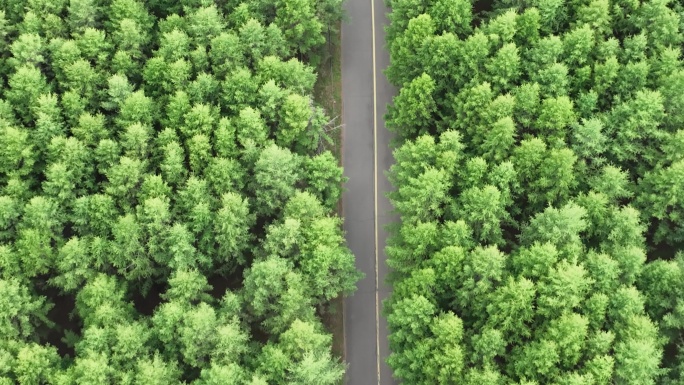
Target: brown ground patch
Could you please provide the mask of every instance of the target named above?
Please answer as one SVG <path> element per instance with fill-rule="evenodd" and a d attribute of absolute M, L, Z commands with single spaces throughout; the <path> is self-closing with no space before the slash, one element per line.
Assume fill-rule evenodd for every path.
<path fill-rule="evenodd" d="M 326 35 L 326 45 L 324 49 L 323 58 L 317 70 L 318 76 L 314 89 L 314 98 L 325 110 L 327 114 L 331 119 L 335 118 L 334 125 L 339 127 L 342 123 L 341 70 L 341 23 L 338 22 Z M 340 357 L 344 360 L 344 314 L 343 309 L 344 301 L 341 295 L 331 301 L 321 316 L 323 323 L 333 337 L 332 351 L 335 356 Z M 335 155 L 341 165 L 342 143 L 342 127 L 331 133 L 332 143 L 326 147 Z M 341 214 L 341 201 L 338 207 L 338 214 Z M 343 378 L 340 384 L 345 383 Z"/>
<path fill-rule="evenodd" d="M 318 76 L 317 81 L 314 87 L 314 98 L 325 110 L 330 119 L 334 119 L 334 125 L 337 126 L 341 125 L 342 110 L 341 87 L 341 51 L 340 30 L 341 26 L 339 22 L 331 28 L 329 33 L 326 32 L 326 45 L 323 50 L 323 58 L 317 70 Z M 333 152 L 337 159 L 341 161 L 341 129 L 337 129 L 329 135 L 333 140 L 333 144 L 327 147 Z"/>

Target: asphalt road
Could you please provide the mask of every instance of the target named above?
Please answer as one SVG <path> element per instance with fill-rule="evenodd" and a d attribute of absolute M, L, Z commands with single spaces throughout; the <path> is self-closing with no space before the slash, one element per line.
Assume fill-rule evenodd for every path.
<path fill-rule="evenodd" d="M 385 283 L 387 269 L 384 250 L 387 236 L 384 225 L 397 219 L 391 213 L 391 207 L 384 194 L 392 188 L 384 175 L 392 163 L 392 155 L 388 145 L 392 135 L 385 129 L 383 116 L 396 90 L 389 85 L 382 71 L 389 65 L 389 55 L 385 47 L 384 27 L 387 23 L 386 14 L 388 10 L 382 0 L 346 0 L 345 7 L 349 20 L 342 25 L 342 67 L 343 129 L 343 163 L 345 175 L 349 177 L 342 203 L 347 243 L 356 257 L 357 268 L 364 272 L 366 277 L 359 282 L 357 293 L 345 300 L 344 313 L 345 343 L 345 355 L 348 365 L 346 385 L 385 385 L 396 384 L 385 361 L 389 353 L 386 321 L 381 315 L 382 300 L 387 297 L 390 289 Z"/>

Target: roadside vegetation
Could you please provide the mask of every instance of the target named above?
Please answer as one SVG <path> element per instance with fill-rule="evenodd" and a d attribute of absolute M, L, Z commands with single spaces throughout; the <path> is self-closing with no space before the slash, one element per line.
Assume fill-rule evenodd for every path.
<path fill-rule="evenodd" d="M 346 247 L 336 210 L 344 177 L 337 159 L 330 151 L 331 120 L 313 97 L 327 27 L 339 22 L 342 10 L 338 0 L 210 1 L 70 0 L 13 0 L 0 2 L 0 384 L 141 384 L 336 384 L 343 376 L 344 364 L 331 353 L 332 338 L 320 319 L 328 314 L 331 300 L 354 291 L 360 273 L 354 269 L 354 257 Z"/>
<path fill-rule="evenodd" d="M 391 333 L 389 365 L 405 384 L 559 384 L 684 384 L 684 252 L 684 67 L 682 61 L 682 9 L 679 3 L 666 0 L 495 1 L 487 4 L 465 0 L 389 0 L 392 10 L 387 34 L 391 60 L 386 76 L 400 89 L 387 116 L 387 126 L 397 134 L 394 153 L 396 163 L 388 174 L 396 189 L 389 196 L 402 221 L 394 226 L 387 250 L 392 273 L 393 293 L 384 305 Z"/>
<path fill-rule="evenodd" d="M 324 34 L 326 38 L 326 43 L 321 49 L 321 60 L 317 70 L 317 80 L 314 86 L 313 94 L 314 98 L 320 105 L 330 119 L 326 124 L 324 133 L 326 136 L 325 149 L 329 150 L 336 157 L 338 164 L 342 165 L 341 154 L 343 125 L 341 123 L 342 114 L 341 81 L 341 24 L 344 19 L 340 19 L 334 24 L 324 28 Z M 344 349 L 345 340 L 344 331 L 344 292 L 330 301 L 322 318 L 323 323 L 332 335 L 332 352 L 346 360 Z M 341 198 L 334 212 L 341 216 Z M 339 384 L 343 384 L 345 377 L 339 379 Z"/>

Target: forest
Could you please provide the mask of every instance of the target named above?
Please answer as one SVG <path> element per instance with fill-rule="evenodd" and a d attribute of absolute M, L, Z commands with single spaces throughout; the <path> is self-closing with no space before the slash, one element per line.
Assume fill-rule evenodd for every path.
<path fill-rule="evenodd" d="M 160 384 L 286 384 L 317 385 L 338 384 L 346 367 L 331 352 L 331 335 L 322 322 L 332 298 L 353 292 L 360 276 L 343 236 L 336 209 L 345 177 L 329 145 L 330 120 L 312 95 L 327 29 L 341 19 L 340 0 L 213 1 L 209 0 L 0 0 L 0 384 Z"/>
<path fill-rule="evenodd" d="M 666 0 L 497 0 L 492 2 L 461 0 L 388 0 L 391 9 L 387 40 L 391 63 L 385 74 L 399 90 L 386 116 L 387 127 L 397 135 L 393 144 L 395 163 L 387 175 L 396 189 L 388 195 L 402 221 L 393 225 L 387 249 L 394 293 L 383 303 L 390 330 L 390 367 L 404 384 L 533 385 L 684 384 L 684 66 L 682 60 L 684 12 L 681 2 Z"/>

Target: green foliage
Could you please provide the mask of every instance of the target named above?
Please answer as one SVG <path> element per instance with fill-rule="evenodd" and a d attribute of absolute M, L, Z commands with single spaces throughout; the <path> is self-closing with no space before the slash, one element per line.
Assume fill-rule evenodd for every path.
<path fill-rule="evenodd" d="M 391 335 L 389 363 L 398 379 L 408 384 L 679 384 L 683 378 L 681 282 L 683 164 L 681 44 L 682 40 L 681 5 L 666 1 L 493 1 L 486 10 L 477 2 L 392 0 L 387 31 L 390 64 L 384 73 L 399 90 L 387 112 L 387 127 L 396 134 L 393 165 L 387 176 L 396 189 L 388 195 L 402 222 L 392 226 L 386 250 L 393 291 L 385 306 Z M 444 314 L 452 314 L 462 324 L 450 342 L 432 346 L 430 342 Z"/>
<path fill-rule="evenodd" d="M 301 161 L 299 157 L 288 150 L 272 144 L 262 150 L 254 166 L 254 179 L 251 188 L 255 195 L 255 202 L 260 214 L 265 215 L 274 215 L 283 207 L 286 201 L 293 196 L 296 190 L 295 183 L 300 179 L 299 174 Z"/>
<path fill-rule="evenodd" d="M 394 103 L 390 108 L 388 115 L 390 118 L 387 123 L 390 130 L 409 137 L 422 134 L 428 132 L 432 121 L 432 117 L 436 110 L 436 105 L 433 98 L 433 94 L 436 86 L 434 80 L 428 75 L 424 73 L 416 78 L 409 84 L 402 88 L 398 96 L 394 99 Z"/>
<path fill-rule="evenodd" d="M 345 179 L 334 155 L 320 148 L 326 116 L 312 95 L 325 38 L 324 29 L 342 19 L 340 1 L 283 0 L 273 4 L 256 1 L 241 4 L 200 0 L 166 1 L 27 0 L 22 2 L 0 1 L 0 74 L 3 80 L 0 107 L 0 383 L 37 384 L 338 384 L 345 368 L 331 353 L 331 337 L 320 321 L 335 296 L 352 294 L 360 277 L 335 213 Z"/>

